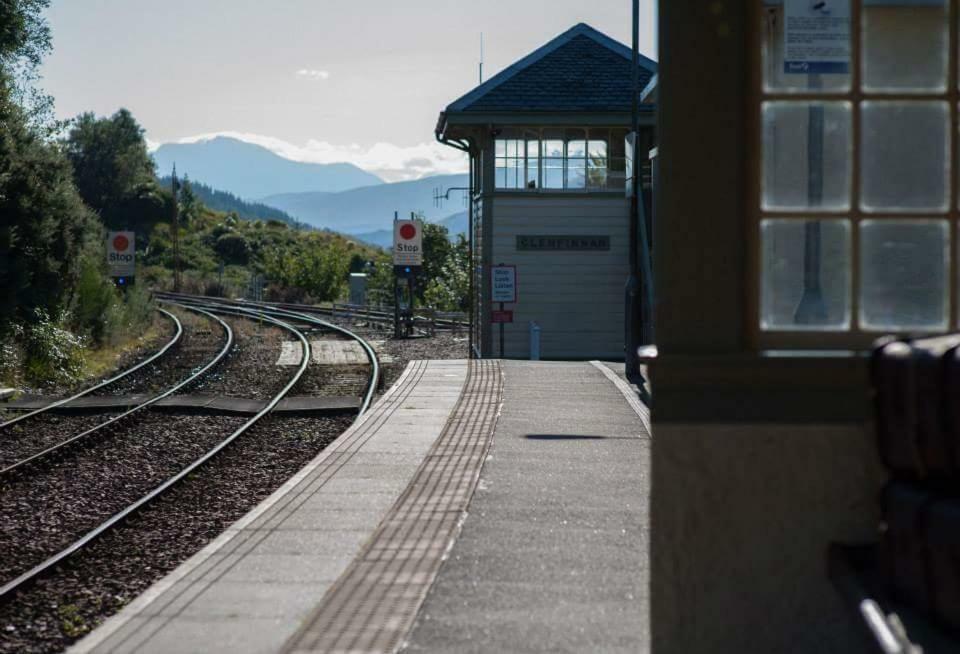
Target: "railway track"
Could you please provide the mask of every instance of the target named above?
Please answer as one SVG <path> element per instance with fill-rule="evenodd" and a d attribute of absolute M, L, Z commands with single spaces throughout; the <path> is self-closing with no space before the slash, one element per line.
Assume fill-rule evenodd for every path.
<path fill-rule="evenodd" d="M 197 308 L 190 309 L 218 323 L 226 334 L 224 347 L 202 367 L 167 389 L 94 426 L 62 440 L 48 447 L 0 468 L 0 485 L 31 467 L 37 466 L 62 456 L 70 450 L 90 440 L 93 436 L 106 433 L 110 430 L 119 426 L 121 422 L 141 413 L 158 402 L 195 382 L 223 360 L 233 346 L 234 340 L 233 332 L 227 323 L 208 311 Z M 65 400 L 54 402 L 42 408 L 9 421 L 0 426 L 5 427 L 20 423 L 29 417 L 38 415 L 119 381 L 165 354 L 182 335 L 183 330 L 180 322 L 171 312 L 162 311 L 173 319 L 177 326 L 176 337 L 159 352 L 146 361 L 103 383 Z"/>
<path fill-rule="evenodd" d="M 303 355 L 299 364 L 284 387 L 274 395 L 263 409 L 209 449 L 202 455 L 158 486 L 45 560 L 20 574 L 0 587 L 0 603 L 8 601 L 25 588 L 98 540 L 104 535 L 153 503 L 215 457 L 271 412 L 284 397 L 289 393 L 303 376 L 311 357 L 309 342 L 301 330 L 292 324 L 294 322 L 333 330 L 358 341 L 368 354 L 371 363 L 369 380 L 364 391 L 360 414 L 366 410 L 371 401 L 379 379 L 379 366 L 373 348 L 358 336 L 340 327 L 314 317 L 281 310 L 259 311 L 247 308 L 227 307 L 211 304 L 201 305 L 194 303 L 189 309 L 209 314 L 233 315 L 243 318 L 265 322 L 285 330 L 293 335 L 300 344 Z"/>
<path fill-rule="evenodd" d="M 340 316 L 344 312 L 329 308 L 320 306 L 292 303 L 255 302 L 244 300 L 231 300 L 223 298 L 212 299 L 208 297 L 166 292 L 156 292 L 157 297 L 163 298 L 173 301 L 193 301 L 197 302 L 212 301 L 231 306 L 235 306 L 266 310 L 274 309 L 288 311 L 301 314 L 327 316 Z M 357 307 L 352 307 L 347 311 L 351 315 L 372 322 L 376 322 L 393 325 L 394 316 L 391 311 L 380 311 L 372 309 Z M 462 330 L 469 329 L 469 322 L 446 319 L 434 319 L 433 322 L 438 329 L 455 329 Z M 424 316 L 417 316 L 418 320 L 429 320 Z"/>
<path fill-rule="evenodd" d="M 174 336 L 156 352 L 141 362 L 127 369 L 112 377 L 71 396 L 51 403 L 43 407 L 17 416 L 4 422 L 0 422 L 0 434 L 4 430 L 38 415 L 46 413 L 51 410 L 105 389 L 127 378 L 138 371 L 144 369 L 168 353 L 181 339 L 184 332 L 182 323 L 175 315 L 163 309 L 157 309 L 160 313 L 168 318 L 174 325 Z"/>

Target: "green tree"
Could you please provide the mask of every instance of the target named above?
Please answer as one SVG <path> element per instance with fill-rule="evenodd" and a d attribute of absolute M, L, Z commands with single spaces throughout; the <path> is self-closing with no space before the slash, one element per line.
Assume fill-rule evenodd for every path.
<path fill-rule="evenodd" d="M 43 15 L 47 0 L 0 0 L 0 219 L 0 328 L 14 320 L 33 322 L 41 312 L 57 316 L 66 305 L 79 273 L 78 262 L 83 252 L 100 242 L 101 230 L 94 217 L 84 206 L 73 185 L 71 168 L 56 146 L 46 141 L 46 133 L 17 101 L 17 83 L 28 83 L 44 55 L 50 50 L 50 32 Z"/>
<path fill-rule="evenodd" d="M 85 113 L 76 118 L 63 145 L 68 158 L 73 166 L 75 183 L 85 203 L 99 214 L 105 225 L 111 229 L 131 229 L 140 231 L 170 216 L 172 200 L 161 190 L 155 177 L 154 163 L 148 153 L 143 130 L 128 110 L 122 109 L 109 118 L 97 118 L 93 113 Z"/>

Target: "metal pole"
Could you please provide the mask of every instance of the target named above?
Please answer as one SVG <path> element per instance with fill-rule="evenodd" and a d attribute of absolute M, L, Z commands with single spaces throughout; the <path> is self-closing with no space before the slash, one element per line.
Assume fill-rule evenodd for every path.
<path fill-rule="evenodd" d="M 505 339 L 505 325 L 503 321 L 503 313 L 505 305 L 503 302 L 499 303 L 499 308 L 501 313 L 500 317 L 499 332 L 499 341 L 500 357 L 501 359 L 505 358 L 504 353 L 505 345 L 504 347 Z"/>
<path fill-rule="evenodd" d="M 175 165 L 174 163 L 171 182 L 173 197 L 173 233 L 172 237 L 174 252 L 174 292 L 179 292 L 181 288 L 180 259 L 179 230 L 178 189 L 178 184 Z"/>
<path fill-rule="evenodd" d="M 627 375 L 639 375 L 640 369 L 638 353 L 641 337 L 641 330 L 643 317 L 640 308 L 640 281 L 637 275 L 638 262 L 639 194 L 639 162 L 638 151 L 640 146 L 639 131 L 639 0 L 632 0 L 632 44 L 631 127 L 633 135 L 633 144 L 631 180 L 632 185 L 630 211 L 629 248 L 629 275 L 625 289 L 625 371 Z"/>
<path fill-rule="evenodd" d="M 817 220 L 807 220 L 804 225 L 803 293 L 795 311 L 794 320 L 795 324 L 824 324 L 827 319 L 827 309 L 823 295 L 821 275 L 822 261 L 821 254 L 822 244 L 821 223 Z M 808 204 L 812 208 L 822 205 L 823 187 L 824 111 L 823 105 L 811 105 L 808 110 Z M 822 80 L 820 74 L 811 74 L 809 86 L 812 91 L 822 88 Z"/>

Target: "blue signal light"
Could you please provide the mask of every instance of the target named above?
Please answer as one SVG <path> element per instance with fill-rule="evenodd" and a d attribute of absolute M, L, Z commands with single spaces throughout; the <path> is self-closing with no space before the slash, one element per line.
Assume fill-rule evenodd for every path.
<path fill-rule="evenodd" d="M 125 278 L 121 277 L 117 280 L 118 285 L 122 285 L 121 286 L 125 285 Z"/>
<path fill-rule="evenodd" d="M 406 273 L 410 273 L 411 272 L 411 268 L 409 267 L 407 267 L 404 269 Z"/>

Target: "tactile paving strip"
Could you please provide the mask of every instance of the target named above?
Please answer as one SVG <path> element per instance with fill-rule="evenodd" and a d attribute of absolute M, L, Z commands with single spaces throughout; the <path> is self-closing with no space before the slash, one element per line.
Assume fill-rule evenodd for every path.
<path fill-rule="evenodd" d="M 479 474 L 490 444 L 499 409 L 502 387 L 500 362 L 472 360 L 464 391 L 452 415 L 408 487 L 394 505 L 362 552 L 331 588 L 305 624 L 288 642 L 283 651 L 290 653 L 310 652 L 349 653 L 393 652 L 402 644 L 455 536 L 479 478 Z"/>

